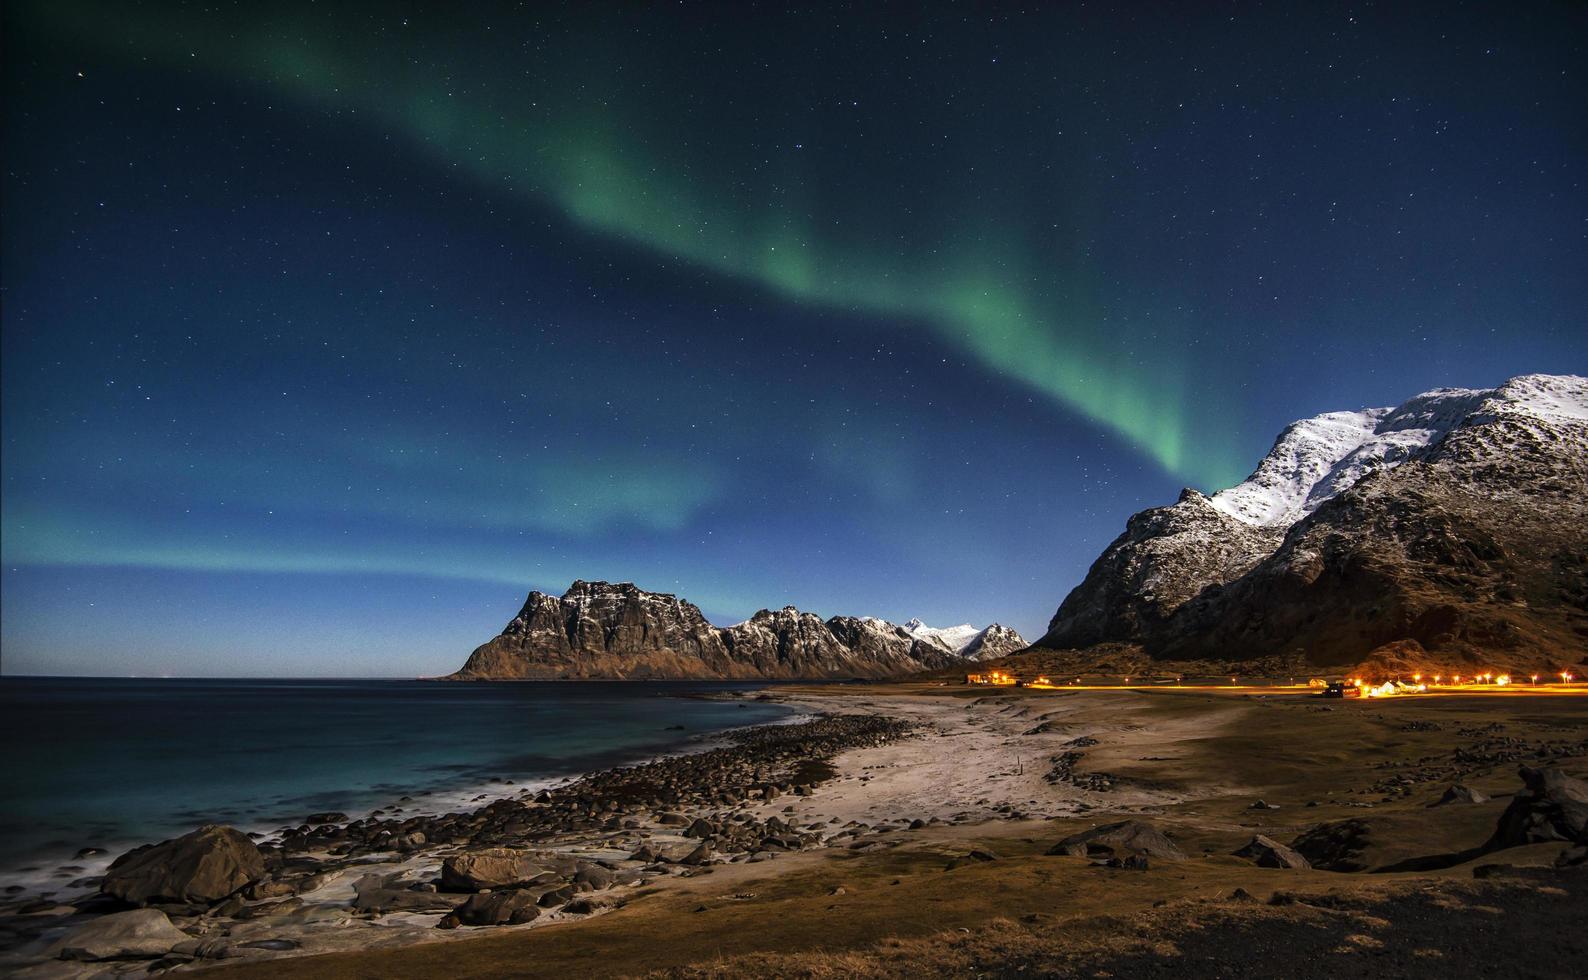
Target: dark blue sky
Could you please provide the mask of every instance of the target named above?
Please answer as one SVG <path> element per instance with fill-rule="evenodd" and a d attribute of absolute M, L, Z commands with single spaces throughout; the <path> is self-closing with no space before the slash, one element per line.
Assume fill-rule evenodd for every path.
<path fill-rule="evenodd" d="M 1518 373 L 1588 369 L 1585 13 L 1581 5 L 1119 5 L 1019 14 L 986 7 L 766 10 L 743 5 L 502 7 L 16 3 L 4 6 L 3 411 L 3 668 L 6 672 L 399 675 L 446 672 L 511 616 L 530 587 L 560 592 L 574 577 L 625 580 L 690 598 L 721 623 L 776 605 L 937 623 L 1004 621 L 1032 638 L 1131 512 L 1244 477 L 1286 421 L 1324 411 L 1393 403 L 1437 385 L 1490 386 Z"/>

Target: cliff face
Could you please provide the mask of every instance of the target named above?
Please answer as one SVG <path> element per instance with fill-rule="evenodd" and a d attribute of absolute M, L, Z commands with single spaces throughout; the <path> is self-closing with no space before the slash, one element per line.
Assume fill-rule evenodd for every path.
<path fill-rule="evenodd" d="M 696 606 L 671 595 L 646 592 L 630 584 L 576 581 L 562 597 L 531 591 L 521 611 L 498 636 L 476 649 L 455 677 L 511 679 L 633 677 L 751 677 L 760 676 L 732 661 L 719 631 L 708 622 Z"/>
<path fill-rule="evenodd" d="M 1079 649 L 1105 643 L 1130 644 L 1158 661 L 1236 661 L 1280 657 L 1330 668 L 1386 658 L 1550 669 L 1580 661 L 1588 647 L 1588 379 L 1534 375 L 1485 391 L 1443 390 L 1422 395 L 1397 408 L 1328 415 L 1291 426 L 1247 483 L 1207 498 L 1189 491 L 1175 506 L 1138 513 L 1059 609 L 1039 647 Z"/>
<path fill-rule="evenodd" d="M 520 612 L 499 635 L 475 650 L 453 679 L 651 678 L 808 679 L 853 677 L 880 678 L 949 667 L 980 657 L 985 650 L 1012 650 L 1026 645 L 1016 632 L 997 625 L 948 640 L 922 640 L 902 627 L 872 618 L 836 617 L 827 620 L 792 607 L 760 611 L 746 621 L 726 628 L 714 628 L 694 605 L 675 596 L 646 592 L 631 584 L 578 581 L 561 598 L 533 591 Z"/>

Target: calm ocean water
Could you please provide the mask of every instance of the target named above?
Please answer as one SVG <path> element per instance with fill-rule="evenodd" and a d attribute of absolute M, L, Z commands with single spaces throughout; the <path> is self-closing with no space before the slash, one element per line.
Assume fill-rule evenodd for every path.
<path fill-rule="evenodd" d="M 753 689 L 764 684 L 720 682 L 590 682 L 446 683 L 403 681 L 160 680 L 156 679 L 0 678 L 0 879 L 47 874 L 83 846 L 106 847 L 114 854 L 129 845 L 171 837 L 204 822 L 226 822 L 250 829 L 272 829 L 316 811 L 339 810 L 356 817 L 410 794 L 409 810 L 455 808 L 478 792 L 510 793 L 524 785 L 654 756 L 720 730 L 788 718 L 792 710 L 773 703 L 705 700 L 680 696 L 691 692 Z M 514 788 L 487 783 L 514 780 Z"/>

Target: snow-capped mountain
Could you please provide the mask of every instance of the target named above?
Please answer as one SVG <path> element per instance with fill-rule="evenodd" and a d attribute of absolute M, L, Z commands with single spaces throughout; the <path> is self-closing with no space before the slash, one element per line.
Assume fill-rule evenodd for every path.
<path fill-rule="evenodd" d="M 1209 497 L 1187 489 L 1176 504 L 1137 513 L 1059 608 L 1039 646 L 1076 649 L 1109 642 L 1141 645 L 1154 656 L 1243 658 L 1296 653 L 1320 662 L 1337 662 L 1401 641 L 1430 650 L 1493 652 L 1496 647 L 1544 652 L 1588 647 L 1588 382 L 1577 376 L 1527 375 L 1488 390 L 1440 389 L 1416 396 L 1400 406 L 1324 414 L 1288 425 L 1249 479 Z"/>
<path fill-rule="evenodd" d="M 954 667 L 970 659 L 988 659 L 1027 646 L 1015 631 L 994 623 L 983 631 L 969 626 L 937 631 L 912 620 L 919 633 L 872 617 L 822 617 L 791 607 L 760 611 L 746 621 L 720 629 L 709 624 L 696 606 L 673 595 L 647 592 L 631 584 L 576 581 L 562 597 L 532 591 L 520 612 L 499 635 L 475 650 L 453 679 L 596 677 L 607 678 L 679 677 L 774 678 L 886 677 Z"/>
<path fill-rule="evenodd" d="M 1282 432 L 1272 449 L 1249 478 L 1237 486 L 1216 493 L 1209 499 L 1215 508 L 1246 523 L 1286 528 L 1368 474 L 1397 465 L 1441 440 L 1495 391 L 1440 389 L 1417 396 L 1401 406 L 1329 413 L 1293 423 Z"/>
<path fill-rule="evenodd" d="M 902 630 L 921 643 L 937 647 L 966 659 L 979 660 L 993 659 L 1025 647 L 1026 643 L 1017 632 L 997 624 L 981 629 L 969 624 L 943 628 L 930 627 L 917 618 L 913 618 L 902 626 Z"/>

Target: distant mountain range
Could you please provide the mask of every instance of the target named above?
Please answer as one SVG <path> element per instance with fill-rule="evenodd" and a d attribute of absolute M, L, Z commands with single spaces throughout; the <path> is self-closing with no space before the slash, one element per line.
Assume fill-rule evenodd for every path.
<path fill-rule="evenodd" d="M 1137 671 L 1154 662 L 1265 663 L 1276 670 L 1370 662 L 1553 668 L 1581 661 L 1588 650 L 1588 378 L 1529 374 L 1488 390 L 1442 389 L 1424 393 L 1397 407 L 1325 414 L 1288 425 L 1249 480 L 1209 497 L 1187 488 L 1177 503 L 1137 513 L 1061 605 L 1036 647 L 1077 652 L 1068 661 L 1035 651 L 1024 657 L 1040 668 L 1109 663 Z"/>
<path fill-rule="evenodd" d="M 1015 631 L 997 624 L 979 630 L 968 625 L 936 630 L 914 619 L 903 627 L 876 618 L 838 616 L 826 620 L 793 607 L 759 611 L 747 621 L 723 629 L 710 624 L 696 606 L 673 595 L 648 592 L 632 584 L 577 581 L 561 596 L 532 591 L 518 615 L 494 638 L 476 649 L 452 679 L 669 678 L 819 679 L 852 677 L 881 678 L 948 668 L 1005 655 L 1028 645 Z"/>

